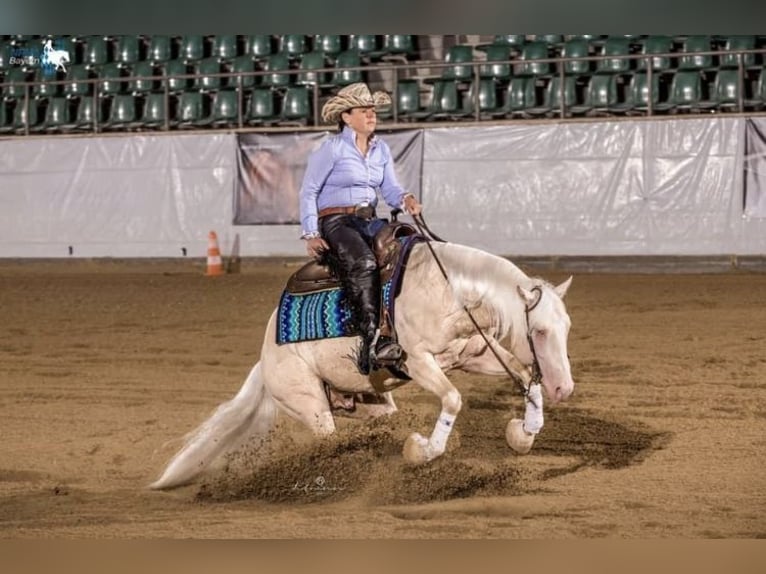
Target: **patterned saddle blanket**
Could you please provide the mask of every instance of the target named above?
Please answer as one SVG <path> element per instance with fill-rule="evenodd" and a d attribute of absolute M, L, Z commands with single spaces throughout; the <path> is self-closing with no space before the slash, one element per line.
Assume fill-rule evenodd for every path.
<path fill-rule="evenodd" d="M 285 289 L 281 296 L 278 310 L 277 343 L 281 344 L 329 338 L 354 336 L 359 334 L 352 320 L 352 312 L 343 289 L 337 286 L 309 293 L 293 293 Z M 394 303 L 400 289 L 406 263 L 411 247 L 418 241 L 426 240 L 420 235 L 410 235 L 397 240 L 403 245 L 392 274 L 381 284 L 381 305 L 387 310 L 393 327 L 395 316 Z"/>

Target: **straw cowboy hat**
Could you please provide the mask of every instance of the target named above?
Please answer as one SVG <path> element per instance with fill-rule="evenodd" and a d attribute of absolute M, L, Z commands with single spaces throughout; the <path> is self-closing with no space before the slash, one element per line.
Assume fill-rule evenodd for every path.
<path fill-rule="evenodd" d="M 337 123 L 340 117 L 341 113 L 356 107 L 375 107 L 377 112 L 382 108 L 392 105 L 390 95 L 382 91 L 378 91 L 372 94 L 366 84 L 362 83 L 354 83 L 343 88 L 334 96 L 325 103 L 322 109 L 322 117 L 325 122 L 330 123 Z"/>

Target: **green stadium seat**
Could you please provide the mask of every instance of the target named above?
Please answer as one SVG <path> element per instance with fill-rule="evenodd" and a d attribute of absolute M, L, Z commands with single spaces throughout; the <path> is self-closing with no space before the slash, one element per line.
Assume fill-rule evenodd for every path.
<path fill-rule="evenodd" d="M 199 60 L 194 64 L 195 72 L 195 77 L 193 81 L 194 88 L 201 91 L 214 91 L 220 89 L 222 84 L 222 76 L 218 75 L 222 73 L 221 63 L 217 58 L 211 57 Z"/>
<path fill-rule="evenodd" d="M 188 63 L 203 59 L 205 56 L 205 40 L 203 35 L 185 35 L 181 37 L 179 45 L 179 59 L 183 60 Z"/>
<path fill-rule="evenodd" d="M 507 45 L 490 45 L 485 48 L 487 62 L 499 62 L 497 63 L 488 63 L 480 66 L 480 76 L 483 78 L 491 78 L 499 82 L 505 82 L 509 80 L 511 76 L 511 65 L 510 61 L 511 53 L 511 48 Z"/>
<path fill-rule="evenodd" d="M 279 47 L 278 51 L 289 56 L 291 58 L 299 58 L 304 52 L 308 51 L 306 39 L 305 35 L 292 34 L 280 35 L 278 45 Z"/>
<path fill-rule="evenodd" d="M 618 74 L 630 72 L 631 66 L 631 60 L 624 57 L 630 55 L 631 51 L 631 41 L 627 38 L 620 36 L 610 36 L 605 42 L 603 46 L 602 56 L 611 56 L 611 58 L 597 61 L 596 69 L 597 73 Z"/>
<path fill-rule="evenodd" d="M 573 106 L 573 113 L 579 113 L 583 112 L 589 115 L 608 115 L 612 112 L 619 110 L 620 103 L 618 98 L 617 81 L 617 76 L 610 74 L 594 74 L 590 78 L 586 87 L 584 100 L 582 106 Z"/>
<path fill-rule="evenodd" d="M 719 68 L 739 68 L 739 55 L 734 53 L 725 53 L 737 50 L 752 50 L 756 49 L 756 37 L 753 35 L 739 35 L 737 36 L 727 36 L 724 43 L 723 50 L 726 51 L 719 56 Z M 744 68 L 753 68 L 756 63 L 754 52 L 747 54 L 742 54 L 742 59 Z"/>
<path fill-rule="evenodd" d="M 16 99 L 25 98 L 26 88 L 23 84 L 28 81 L 28 74 L 23 67 L 11 67 L 6 73 L 2 83 L 8 84 L 3 89 L 3 97 L 7 99 Z"/>
<path fill-rule="evenodd" d="M 324 52 L 313 51 L 302 54 L 300 61 L 299 68 L 301 71 L 297 76 L 295 83 L 299 85 L 316 85 L 323 86 L 327 85 L 328 77 L 328 73 L 315 71 L 320 69 L 327 68 Z"/>
<path fill-rule="evenodd" d="M 12 55 L 12 45 L 8 42 L 0 41 L 0 73 L 5 70 L 11 68 L 10 59 Z"/>
<path fill-rule="evenodd" d="M 534 35 L 534 41 L 547 43 L 549 47 L 557 47 L 563 44 L 564 40 L 563 35 L 557 34 L 544 34 L 540 35 Z"/>
<path fill-rule="evenodd" d="M 250 35 L 245 37 L 245 47 L 244 54 L 252 57 L 257 60 L 262 60 L 271 55 L 273 51 L 272 46 L 272 40 L 270 35 L 258 34 L 256 35 Z"/>
<path fill-rule="evenodd" d="M 649 85 L 649 80 L 647 72 L 643 71 L 638 71 L 631 75 L 626 88 L 624 101 L 613 107 L 613 111 L 629 114 L 639 114 L 643 115 L 649 113 L 649 104 L 651 100 L 652 113 L 658 113 L 667 111 L 673 106 L 667 102 L 661 102 L 660 97 L 660 76 L 657 72 L 652 74 L 651 88 Z"/>
<path fill-rule="evenodd" d="M 131 65 L 141 59 L 141 41 L 137 35 L 122 35 L 116 37 L 114 44 L 115 55 L 114 60 L 122 64 Z"/>
<path fill-rule="evenodd" d="M 214 127 L 228 127 L 237 126 L 239 122 L 239 113 L 238 92 L 235 90 L 220 90 L 213 96 L 211 122 Z"/>
<path fill-rule="evenodd" d="M 212 36 L 211 57 L 218 58 L 221 60 L 232 60 L 238 56 L 238 49 L 237 45 L 238 41 L 236 35 L 226 34 Z"/>
<path fill-rule="evenodd" d="M 157 89 L 160 83 L 158 79 L 151 79 L 151 77 L 159 75 L 155 68 L 153 62 L 146 60 L 134 64 L 129 72 L 129 77 L 135 78 L 128 80 L 127 92 L 137 95 L 149 93 Z M 185 66 L 179 62 L 179 65 L 185 69 Z"/>
<path fill-rule="evenodd" d="M 525 110 L 536 106 L 536 90 L 534 77 L 518 76 L 514 76 L 510 81 L 505 92 L 502 109 L 507 116 L 515 117 L 527 115 Z"/>
<path fill-rule="evenodd" d="M 398 119 L 416 119 L 421 115 L 423 111 L 420 104 L 420 90 L 418 81 L 413 79 L 398 80 L 397 87 L 397 109 Z"/>
<path fill-rule="evenodd" d="M 45 98 L 57 96 L 61 90 L 61 85 L 50 82 L 57 80 L 56 75 L 50 76 L 46 74 L 41 68 L 37 68 L 34 74 L 34 79 L 35 83 L 32 87 L 32 95 L 36 98 Z"/>
<path fill-rule="evenodd" d="M 257 88 L 251 91 L 250 97 L 246 107 L 245 122 L 250 125 L 260 125 L 274 123 L 278 118 L 275 112 L 274 98 L 275 92 L 268 88 Z"/>
<path fill-rule="evenodd" d="M 646 70 L 648 66 L 648 62 L 651 61 L 652 70 L 658 72 L 666 72 L 672 69 L 672 63 L 671 56 L 653 55 L 656 54 L 667 54 L 672 53 L 673 45 L 673 40 L 670 36 L 656 35 L 651 35 L 641 41 L 641 53 L 648 56 L 652 54 L 651 58 L 637 60 L 637 70 Z"/>
<path fill-rule="evenodd" d="M 747 110 L 760 110 L 766 107 L 766 66 L 760 70 L 760 71 L 757 77 L 751 84 L 751 95 L 745 98 L 744 104 Z"/>
<path fill-rule="evenodd" d="M 687 70 L 679 70 L 674 73 L 671 83 L 668 101 L 673 111 L 696 111 L 701 101 L 701 78 L 699 70 Z"/>
<path fill-rule="evenodd" d="M 740 86 L 739 71 L 736 69 L 720 69 L 716 75 L 710 96 L 711 106 L 716 108 L 721 111 L 726 111 L 739 112 L 740 98 L 742 91 Z"/>
<path fill-rule="evenodd" d="M 99 66 L 108 62 L 108 44 L 107 39 L 103 36 L 92 35 L 85 38 L 84 45 L 84 49 L 83 64 L 90 66 Z"/>
<path fill-rule="evenodd" d="M 148 37 L 147 53 L 146 60 L 155 64 L 165 63 L 173 57 L 172 44 L 172 40 L 170 36 L 164 35 L 152 35 Z"/>
<path fill-rule="evenodd" d="M 182 128 L 197 127 L 206 123 L 207 118 L 205 112 L 204 99 L 203 94 L 197 91 L 188 90 L 181 93 L 179 97 L 175 120 L 177 125 Z"/>
<path fill-rule="evenodd" d="M 13 129 L 16 133 L 36 132 L 40 130 L 39 123 L 38 102 L 30 98 L 27 102 L 23 99 L 17 100 L 14 110 Z"/>
<path fill-rule="evenodd" d="M 461 108 L 457 81 L 450 79 L 442 79 L 433 82 L 433 89 L 429 106 L 428 105 L 429 118 L 438 119 L 453 119 L 466 115 Z"/>
<path fill-rule="evenodd" d="M 49 132 L 67 131 L 74 128 L 71 118 L 70 107 L 70 100 L 62 96 L 54 96 L 49 99 L 46 109 L 43 123 L 41 127 L 44 131 Z"/>
<path fill-rule="evenodd" d="M 264 70 L 270 72 L 262 77 L 262 85 L 273 87 L 284 87 L 290 85 L 294 78 L 289 74 L 284 72 L 290 69 L 290 59 L 287 53 L 280 52 L 269 55 L 263 64 Z"/>
<path fill-rule="evenodd" d="M 339 53 L 336 59 L 331 81 L 335 86 L 345 86 L 350 84 L 364 81 L 361 69 L 348 69 L 355 67 L 362 67 L 361 57 L 358 51 L 352 49 Z"/>
<path fill-rule="evenodd" d="M 250 55 L 242 55 L 233 59 L 229 67 L 229 72 L 237 74 L 251 74 L 249 75 L 241 75 L 241 86 L 244 88 L 253 88 L 257 83 L 257 77 L 251 73 L 256 71 L 255 66 L 255 62 Z M 230 86 L 238 86 L 240 81 L 237 76 L 231 76 L 228 81 Z"/>
<path fill-rule="evenodd" d="M 162 129 L 166 125 L 167 115 L 167 107 L 164 93 L 148 93 L 145 98 L 140 122 L 143 127 L 151 129 Z"/>
<path fill-rule="evenodd" d="M 449 48 L 443 62 L 453 65 L 442 68 L 441 79 L 444 80 L 471 81 L 473 78 L 473 71 L 471 63 L 474 59 L 473 50 L 473 46 L 457 44 Z"/>
<path fill-rule="evenodd" d="M 0 99 L 0 134 L 13 132 L 12 115 L 8 110 L 8 102 L 1 98 Z"/>
<path fill-rule="evenodd" d="M 282 101 L 280 117 L 280 123 L 296 123 L 304 125 L 308 122 L 312 115 L 311 96 L 308 86 L 301 86 L 295 85 L 288 87 L 283 96 Z"/>
<path fill-rule="evenodd" d="M 107 120 L 104 125 L 104 129 L 123 129 L 135 127 L 137 122 L 136 105 L 136 98 L 131 94 L 118 94 L 112 98 Z"/>
<path fill-rule="evenodd" d="M 174 93 L 179 93 L 184 92 L 189 84 L 189 78 L 179 77 L 189 73 L 186 63 L 184 61 L 176 59 L 177 60 L 170 60 L 163 65 L 163 73 L 169 92 Z"/>
<path fill-rule="evenodd" d="M 546 87 L 547 94 L 546 96 L 550 109 L 550 113 L 558 117 L 562 114 L 562 110 L 566 118 L 572 115 L 577 111 L 582 114 L 590 110 L 583 110 L 576 107 L 578 103 L 577 97 L 576 80 L 575 76 L 567 75 L 562 78 L 558 75 L 554 75 L 548 83 Z"/>
<path fill-rule="evenodd" d="M 505 114 L 498 102 L 497 93 L 497 85 L 493 79 L 487 78 L 481 78 L 478 83 L 474 79 L 465 95 L 463 102 L 463 110 L 466 115 L 471 115 L 475 117 L 475 100 L 478 96 L 479 110 L 479 117 L 493 117 Z"/>
<path fill-rule="evenodd" d="M 104 122 L 105 116 L 103 108 L 100 104 L 100 100 L 95 102 L 93 97 L 84 97 L 79 100 L 75 121 L 75 127 L 80 130 L 85 131 L 94 131 L 94 122 L 101 126 Z"/>
<path fill-rule="evenodd" d="M 342 51 L 342 35 L 317 34 L 319 35 L 314 35 L 313 42 L 313 47 L 315 52 L 322 52 L 331 58 L 333 58 Z"/>
<path fill-rule="evenodd" d="M 75 65 L 69 67 L 67 71 L 66 78 L 67 83 L 64 86 L 64 94 L 71 98 L 78 97 L 88 96 L 93 93 L 93 83 L 86 80 L 91 79 L 91 74 L 85 65 Z"/>
<path fill-rule="evenodd" d="M 377 36 L 375 35 L 355 34 L 357 35 L 349 35 L 348 39 L 349 43 L 348 50 L 355 50 L 359 53 L 361 58 L 368 59 L 376 59 L 383 55 L 384 52 L 380 49 Z"/>
<path fill-rule="evenodd" d="M 564 64 L 564 70 L 566 74 L 582 75 L 591 73 L 591 61 L 586 59 L 590 54 L 590 45 L 587 40 L 579 38 L 575 38 L 566 41 L 562 47 L 561 56 L 568 58 L 582 58 L 577 60 L 567 61 Z"/>
<path fill-rule="evenodd" d="M 514 75 L 519 76 L 537 76 L 544 77 L 550 75 L 553 71 L 553 65 L 549 62 L 537 62 L 533 60 L 545 59 L 549 57 L 549 48 L 546 42 L 534 41 L 525 44 L 519 57 L 519 61 L 514 68 Z"/>
<path fill-rule="evenodd" d="M 710 36 L 706 35 L 699 35 L 697 36 L 690 36 L 685 39 L 682 44 L 681 54 L 679 54 L 678 65 L 678 70 L 710 70 L 714 68 L 713 59 L 712 55 L 699 54 L 702 52 L 711 52 L 712 48 L 712 40 Z"/>
<path fill-rule="evenodd" d="M 513 51 L 520 51 L 526 42 L 526 39 L 524 35 L 495 35 L 491 44 L 485 44 L 477 46 L 477 50 L 486 50 L 487 46 L 495 45 L 508 46 Z"/>
<path fill-rule="evenodd" d="M 399 58 L 406 61 L 416 56 L 418 52 L 413 35 L 404 35 L 393 34 L 384 36 L 381 50 L 383 53 L 383 59 Z"/>
<path fill-rule="evenodd" d="M 123 69 L 119 63 L 109 63 L 100 67 L 99 72 L 98 93 L 104 95 L 111 96 L 122 92 L 124 83 L 122 76 Z"/>

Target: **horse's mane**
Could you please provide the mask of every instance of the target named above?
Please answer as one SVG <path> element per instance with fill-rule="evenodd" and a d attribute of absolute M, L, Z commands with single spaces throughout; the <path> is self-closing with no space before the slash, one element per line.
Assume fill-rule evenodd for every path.
<path fill-rule="evenodd" d="M 432 243 L 434 248 L 446 271 L 453 292 L 459 301 L 470 309 L 481 304 L 490 309 L 497 338 L 501 339 L 507 334 L 513 323 L 513 312 L 519 307 L 513 303 L 518 301 L 515 286 L 520 285 L 528 289 L 534 283 L 543 281 L 531 278 L 509 260 L 493 254 L 463 245 L 450 243 Z M 433 257 L 427 250 L 423 256 L 429 258 Z"/>

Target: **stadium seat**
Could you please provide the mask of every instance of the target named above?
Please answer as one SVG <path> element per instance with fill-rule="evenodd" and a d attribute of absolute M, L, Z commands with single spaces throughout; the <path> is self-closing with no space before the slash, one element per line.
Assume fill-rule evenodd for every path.
<path fill-rule="evenodd" d="M 290 34 L 280 35 L 278 43 L 279 47 L 278 51 L 286 55 L 291 58 L 299 58 L 304 52 L 308 51 L 306 39 L 306 35 Z"/>
<path fill-rule="evenodd" d="M 564 70 L 566 74 L 581 75 L 591 73 L 591 61 L 586 59 L 590 54 L 590 45 L 585 39 L 577 38 L 568 40 L 562 45 L 561 56 L 567 58 L 581 58 L 577 60 L 566 61 L 564 64 Z"/>
<path fill-rule="evenodd" d="M 375 35 L 360 35 L 349 35 L 349 50 L 355 50 L 359 53 L 361 58 L 371 60 L 376 59 L 383 55 L 383 51 L 379 48 L 377 36 Z"/>
<path fill-rule="evenodd" d="M 420 104 L 420 90 L 418 80 L 410 79 L 412 80 L 399 80 L 397 84 L 397 109 L 398 119 L 417 119 L 422 110 Z"/>
<path fill-rule="evenodd" d="M 510 61 L 511 53 L 511 48 L 507 45 L 488 45 L 485 50 L 487 62 L 498 62 L 496 63 L 488 63 L 480 66 L 480 76 L 483 78 L 491 78 L 499 82 L 505 82 L 509 80 L 511 76 L 511 65 Z"/>
<path fill-rule="evenodd" d="M 510 81 L 505 92 L 502 110 L 508 116 L 514 117 L 526 115 L 525 109 L 533 108 L 536 104 L 537 97 L 534 77 L 518 76 L 514 76 Z"/>
<path fill-rule="evenodd" d="M 553 71 L 552 63 L 548 62 L 538 62 L 532 60 L 536 60 L 549 58 L 549 48 L 546 42 L 533 41 L 525 44 L 519 57 L 520 62 L 514 65 L 514 75 L 519 76 L 535 76 L 544 77 L 550 75 Z"/>
<path fill-rule="evenodd" d="M 263 76 L 262 85 L 273 87 L 284 87 L 290 85 L 294 77 L 285 72 L 290 69 L 289 54 L 280 52 L 271 55 L 267 57 L 263 64 L 264 70 L 271 73 Z"/>
<path fill-rule="evenodd" d="M 428 106 L 429 118 L 438 119 L 454 119 L 465 114 L 461 108 L 457 81 L 450 79 L 443 79 L 433 82 L 433 90 L 431 96 L 430 105 Z"/>
<path fill-rule="evenodd" d="M 7 69 L 11 68 L 10 60 L 12 53 L 12 45 L 8 42 L 0 40 L 0 73 Z"/>
<path fill-rule="evenodd" d="M 236 90 L 220 90 L 213 96 L 211 122 L 214 127 L 235 126 L 239 124 L 238 101 L 238 94 Z"/>
<path fill-rule="evenodd" d="M 100 101 L 96 102 L 93 97 L 84 97 L 79 100 L 75 121 L 75 128 L 84 131 L 93 131 L 95 127 L 94 122 L 100 126 L 103 125 L 105 115 L 102 107 Z"/>
<path fill-rule="evenodd" d="M 647 55 L 662 54 L 668 54 L 672 52 L 673 44 L 672 38 L 668 36 L 658 35 L 651 35 L 641 41 L 641 54 Z M 650 58 L 644 59 L 638 59 L 636 66 L 638 70 L 646 70 L 648 66 L 648 62 L 651 61 L 652 70 L 658 72 L 665 72 L 672 69 L 672 61 L 670 56 L 655 55 Z"/>
<path fill-rule="evenodd" d="M 656 73 L 652 74 L 651 88 L 650 89 L 648 74 L 644 71 L 636 71 L 630 78 L 626 88 L 624 101 L 613 108 L 613 111 L 628 114 L 645 114 L 649 113 L 649 103 L 651 99 L 651 113 L 668 111 L 672 106 L 669 102 L 660 102 L 660 75 Z"/>
<path fill-rule="evenodd" d="M 173 55 L 172 48 L 172 41 L 169 35 L 152 35 L 148 37 L 147 46 L 147 53 L 146 60 L 155 64 L 163 63 L 171 59 Z"/>
<path fill-rule="evenodd" d="M 175 121 L 180 128 L 197 127 L 205 123 L 207 119 L 205 114 L 203 94 L 199 92 L 189 90 L 181 93 L 179 97 Z"/>
<path fill-rule="evenodd" d="M 64 86 L 64 94 L 70 97 L 81 97 L 90 95 L 93 91 L 93 83 L 86 81 L 90 79 L 90 74 L 85 65 L 75 65 L 68 68 L 66 76 L 67 83 Z"/>
<path fill-rule="evenodd" d="M 272 46 L 272 40 L 270 35 L 257 34 L 255 35 L 250 35 L 245 37 L 245 47 L 244 54 L 252 57 L 257 60 L 262 60 L 271 55 L 273 51 Z"/>
<path fill-rule="evenodd" d="M 598 60 L 596 67 L 598 73 L 619 74 L 629 72 L 631 67 L 631 60 L 624 57 L 631 53 L 630 40 L 624 37 L 616 36 L 610 36 L 605 42 L 603 47 L 602 56 L 612 56 L 611 58 Z"/>
<path fill-rule="evenodd" d="M 497 86 L 494 80 L 489 78 L 484 78 L 479 80 L 477 90 L 477 83 L 474 79 L 466 93 L 463 102 L 463 110 L 466 115 L 471 115 L 475 117 L 475 100 L 478 96 L 479 108 L 479 117 L 495 117 L 504 114 L 502 107 L 498 104 L 497 91 Z"/>
<path fill-rule="evenodd" d="M 179 45 L 179 59 L 180 59 L 188 63 L 192 63 L 205 57 L 205 40 L 203 35 L 185 35 L 181 37 Z"/>
<path fill-rule="evenodd" d="M 136 106 L 136 98 L 131 94 L 118 94 L 112 99 L 107 120 L 104 125 L 104 129 L 123 129 L 136 127 L 137 123 Z"/>
<path fill-rule="evenodd" d="M 318 34 L 319 35 L 314 35 L 313 44 L 314 51 L 323 53 L 329 57 L 333 58 L 342 51 L 342 35 Z"/>
<path fill-rule="evenodd" d="M 321 72 L 315 71 L 320 69 L 327 68 L 324 52 L 316 51 L 301 54 L 299 68 L 301 71 L 297 76 L 295 83 L 299 85 L 312 85 L 316 84 L 320 86 L 327 86 L 327 72 Z"/>
<path fill-rule="evenodd" d="M 194 65 L 196 75 L 193 81 L 194 88 L 201 91 L 215 91 L 222 87 L 222 76 L 217 75 L 223 73 L 219 59 L 214 57 L 202 59 L 197 61 Z"/>
<path fill-rule="evenodd" d="M 578 102 L 577 98 L 576 79 L 573 75 L 565 75 L 562 82 L 561 75 L 554 75 L 546 86 L 548 106 L 550 107 L 550 113 L 559 118 L 563 112 L 565 117 L 571 116 L 577 108 L 575 107 Z M 587 111 L 580 108 L 580 113 Z"/>
<path fill-rule="evenodd" d="M 725 52 L 720 55 L 719 62 L 719 68 L 739 68 L 739 55 L 734 53 L 725 53 L 737 50 L 752 50 L 756 49 L 756 39 L 754 35 L 739 35 L 737 36 L 727 36 L 723 48 Z M 756 63 L 755 58 L 755 54 L 751 53 L 747 54 L 742 54 L 742 59 L 744 68 L 752 68 Z"/>
<path fill-rule="evenodd" d="M 151 129 L 161 129 L 165 127 L 167 116 L 167 108 L 164 93 L 155 93 L 146 94 L 140 122 L 142 126 Z"/>
<path fill-rule="evenodd" d="M 138 36 L 134 35 L 122 35 L 116 37 L 116 40 L 114 44 L 115 52 L 114 61 L 122 64 L 131 65 L 137 62 L 141 59 L 141 42 Z"/>
<path fill-rule="evenodd" d="M 245 122 L 250 125 L 257 125 L 273 123 L 279 118 L 275 113 L 274 97 L 274 93 L 271 89 L 265 88 L 255 88 L 251 93 L 248 103 L 246 107 Z"/>
<path fill-rule="evenodd" d="M 51 76 L 45 74 L 42 68 L 37 68 L 34 74 L 34 79 L 35 83 L 32 87 L 32 95 L 36 98 L 46 98 L 56 96 L 59 94 L 61 88 L 61 84 L 50 83 L 57 79 L 55 75 Z"/>
<path fill-rule="evenodd" d="M 13 128 L 16 133 L 22 133 L 39 131 L 39 127 L 38 102 L 30 98 L 27 102 L 23 99 L 18 100 L 15 106 L 14 111 Z"/>
<path fill-rule="evenodd" d="M 702 52 L 709 52 L 712 50 L 711 37 L 706 35 L 699 36 L 689 36 L 683 41 L 678 63 L 678 70 L 710 70 L 714 68 L 713 59 L 712 55 L 699 54 Z"/>
<path fill-rule="evenodd" d="M 221 60 L 232 60 L 238 56 L 237 39 L 237 35 L 223 34 L 213 36 L 212 40 L 211 57 L 217 58 Z"/>
<path fill-rule="evenodd" d="M 134 63 L 128 74 L 134 79 L 128 80 L 127 92 L 137 95 L 148 93 L 154 91 L 160 80 L 151 79 L 152 76 L 157 76 L 157 72 L 154 67 L 154 65 L 150 60 Z M 179 65 L 185 69 L 185 66 L 179 62 Z"/>
<path fill-rule="evenodd" d="M 692 111 L 697 109 L 701 101 L 701 78 L 699 70 L 690 70 L 680 70 L 674 73 L 671 83 L 668 101 L 673 111 Z"/>
<path fill-rule="evenodd" d="M 497 45 L 508 46 L 513 51 L 519 51 L 527 41 L 524 35 L 495 35 L 491 44 L 486 44 L 477 46 L 477 49 L 484 50 L 491 45 Z"/>
<path fill-rule="evenodd" d="M 474 58 L 472 46 L 459 44 L 449 48 L 443 62 L 453 65 L 442 68 L 441 80 L 471 81 L 473 77 L 473 70 L 471 64 Z"/>
<path fill-rule="evenodd" d="M 255 63 L 250 55 L 244 55 L 236 57 L 232 60 L 229 69 L 230 72 L 236 74 L 250 74 L 241 76 L 241 86 L 244 88 L 253 88 L 257 83 L 257 76 L 251 73 L 255 71 Z M 240 81 L 237 76 L 231 76 L 228 81 L 230 86 L 238 86 Z"/>
<path fill-rule="evenodd" d="M 549 47 L 555 48 L 561 45 L 564 41 L 563 35 L 557 34 L 543 34 L 541 35 L 534 35 L 534 41 L 546 43 Z"/>
<path fill-rule="evenodd" d="M 163 66 L 163 73 L 167 87 L 170 93 L 177 93 L 184 92 L 189 84 L 189 78 L 180 77 L 189 73 L 187 66 L 182 60 L 176 59 L 166 62 Z"/>
<path fill-rule="evenodd" d="M 84 45 L 84 51 L 83 64 L 93 67 L 102 65 L 108 62 L 108 52 L 107 39 L 103 36 L 92 35 L 85 38 Z"/>
<path fill-rule="evenodd" d="M 756 79 L 752 83 L 751 96 L 746 98 L 744 102 L 746 109 L 751 110 L 760 110 L 766 107 L 766 66 L 760 70 L 760 71 Z"/>
<path fill-rule="evenodd" d="M 12 118 L 12 114 L 8 110 L 8 103 L 0 97 L 0 134 L 12 132 L 13 130 Z"/>
<path fill-rule="evenodd" d="M 382 49 L 383 55 L 383 59 L 400 59 L 406 62 L 417 55 L 417 50 L 414 37 L 411 35 L 404 35 L 393 34 L 389 35 L 384 35 Z"/>
<path fill-rule="evenodd" d="M 340 53 L 336 59 L 331 81 L 334 85 L 341 86 L 345 86 L 350 84 L 364 81 L 361 69 L 349 69 L 352 68 L 358 68 L 362 66 L 361 56 L 357 50 L 350 49 Z"/>
<path fill-rule="evenodd" d="M 49 99 L 46 109 L 43 123 L 41 127 L 44 131 L 49 132 L 67 131 L 72 129 L 75 125 L 71 122 L 70 107 L 70 100 L 62 96 L 54 96 Z"/>
<path fill-rule="evenodd" d="M 723 111 L 739 112 L 740 98 L 742 91 L 740 86 L 739 71 L 736 69 L 720 69 L 716 75 L 710 96 L 711 106 Z"/>
<path fill-rule="evenodd" d="M 116 63 L 110 63 L 103 66 L 99 69 L 98 93 L 102 95 L 111 96 L 122 92 L 124 81 L 122 77 L 122 68 L 120 64 Z"/>
<path fill-rule="evenodd" d="M 312 115 L 311 111 L 310 92 L 308 87 L 295 85 L 288 87 L 283 96 L 279 123 L 297 123 L 304 125 L 308 122 Z"/>
<path fill-rule="evenodd" d="M 7 99 L 16 99 L 25 97 L 26 89 L 23 84 L 28 81 L 27 77 L 28 75 L 23 67 L 12 67 L 7 72 L 2 82 L 7 84 L 3 90 L 3 97 Z"/>
<path fill-rule="evenodd" d="M 590 78 L 586 87 L 584 100 L 582 106 L 573 106 L 574 113 L 579 113 L 583 112 L 589 115 L 607 115 L 612 112 L 620 109 L 619 104 L 617 88 L 617 76 L 610 74 L 594 74 Z"/>

